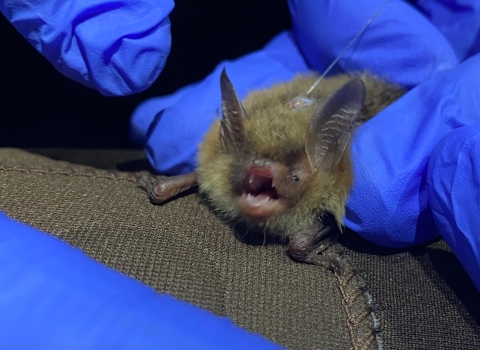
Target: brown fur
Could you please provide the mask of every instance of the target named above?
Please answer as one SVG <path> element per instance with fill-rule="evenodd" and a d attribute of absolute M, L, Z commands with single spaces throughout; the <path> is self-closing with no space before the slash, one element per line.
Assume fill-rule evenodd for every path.
<path fill-rule="evenodd" d="M 222 149 L 220 141 L 220 120 L 215 121 L 200 147 L 198 157 L 198 167 L 197 172 L 200 191 L 206 195 L 218 213 L 230 220 L 245 220 L 247 225 L 259 228 L 285 238 L 311 225 L 315 219 L 328 212 L 333 214 L 339 226 L 343 225 L 346 199 L 353 184 L 353 176 L 350 150 L 348 146 L 335 173 L 321 171 L 315 172 L 306 178 L 298 188 L 299 194 L 297 204 L 270 218 L 265 223 L 246 218 L 238 204 L 238 196 L 234 191 L 232 183 L 236 177 L 241 177 L 248 161 L 256 157 L 263 157 L 288 164 L 302 164 L 306 162 L 305 143 L 306 132 L 313 114 L 318 105 L 312 105 L 301 109 L 291 110 L 286 107 L 286 103 L 295 97 L 306 92 L 319 76 L 313 75 L 307 76 L 299 76 L 289 83 L 279 84 L 271 88 L 250 93 L 243 102 L 248 117 L 245 122 L 245 132 L 246 144 L 243 154 L 232 154 Z M 354 75 L 360 77 L 365 84 L 367 91 L 365 106 L 362 111 L 361 122 L 365 122 L 402 95 L 402 90 L 398 87 L 384 82 L 368 74 Z M 352 75 L 345 74 L 329 78 L 324 78 L 310 96 L 321 102 L 346 83 L 352 80 Z"/>

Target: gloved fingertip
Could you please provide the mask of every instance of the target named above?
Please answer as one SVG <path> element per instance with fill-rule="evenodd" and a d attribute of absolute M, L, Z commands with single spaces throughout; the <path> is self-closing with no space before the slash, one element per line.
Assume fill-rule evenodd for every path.
<path fill-rule="evenodd" d="M 164 103 L 165 98 L 161 97 L 154 97 L 146 100 L 137 106 L 132 113 L 130 121 L 130 138 L 132 142 L 138 146 L 143 147 L 145 146 L 147 132 L 157 113 L 164 109 Z"/>
<path fill-rule="evenodd" d="M 142 0 L 131 2 L 113 2 L 105 0 L 90 0 L 73 2 L 51 1 L 11 1 L 1 2 L 0 10 L 16 28 L 59 72 L 80 83 L 97 90 L 105 96 L 121 96 L 134 94 L 145 90 L 155 81 L 163 69 L 171 48 L 170 23 L 168 16 L 174 5 L 173 0 Z"/>
<path fill-rule="evenodd" d="M 166 61 L 171 49 L 170 22 L 168 17 L 152 25 L 152 29 L 147 29 L 145 33 L 130 34 L 126 37 L 117 39 L 99 55 L 96 51 L 96 44 L 89 43 L 90 52 L 86 54 L 90 72 L 89 76 L 93 81 L 96 89 L 104 96 L 126 96 L 142 92 L 149 88 L 156 80 L 164 68 Z"/>
<path fill-rule="evenodd" d="M 214 112 L 200 116 L 197 120 L 192 120 L 188 109 L 183 108 L 183 106 L 191 106 L 196 103 L 198 108 L 198 104 L 206 105 L 207 111 L 211 101 L 207 100 L 202 102 L 195 99 L 195 95 L 188 94 L 176 104 L 156 114 L 153 121 L 150 125 L 146 135 L 146 153 L 148 161 L 158 173 L 171 176 L 176 175 L 190 173 L 195 170 L 197 163 L 196 156 L 199 144 L 216 116 Z"/>
<path fill-rule="evenodd" d="M 478 189 L 480 185 L 480 124 L 459 127 L 447 135 L 439 142 L 433 151 L 428 166 L 427 181 L 429 201 L 436 224 L 442 236 L 452 249 L 479 290 L 480 290 L 480 236 L 478 232 L 480 225 L 480 197 Z"/>
<path fill-rule="evenodd" d="M 178 90 L 174 93 L 169 95 L 159 97 L 155 97 L 145 100 L 136 107 L 131 116 L 130 123 L 130 139 L 136 144 L 143 147 L 146 141 L 150 127 L 155 118 L 159 113 L 175 104 L 186 94 L 197 85 L 196 84 L 192 84 Z"/>

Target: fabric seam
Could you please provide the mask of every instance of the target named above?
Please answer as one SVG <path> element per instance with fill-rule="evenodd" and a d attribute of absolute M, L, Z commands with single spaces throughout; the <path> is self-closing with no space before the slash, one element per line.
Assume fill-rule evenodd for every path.
<path fill-rule="evenodd" d="M 348 257 L 344 255 L 340 257 L 344 263 L 344 272 L 334 270 L 334 274 L 336 278 L 336 283 L 342 296 L 342 304 L 346 312 L 347 318 L 346 323 L 351 342 L 350 350 L 364 350 L 374 348 L 379 350 L 383 350 L 383 341 L 380 335 L 379 326 L 380 323 L 372 297 L 367 290 L 365 280 L 360 275 L 360 271 L 347 262 Z M 333 247 L 324 252 L 325 255 L 335 256 L 339 256 L 338 252 L 334 252 L 337 250 Z M 367 306 L 357 311 L 355 306 L 359 301 Z M 366 328 L 367 324 L 370 331 L 363 334 L 359 334 L 362 328 Z"/>

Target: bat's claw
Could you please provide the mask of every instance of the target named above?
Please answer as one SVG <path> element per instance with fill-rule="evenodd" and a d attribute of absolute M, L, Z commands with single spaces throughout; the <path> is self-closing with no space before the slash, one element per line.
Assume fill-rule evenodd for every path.
<path fill-rule="evenodd" d="M 315 251 L 309 254 L 301 260 L 298 261 L 315 265 L 326 266 L 335 272 L 339 274 L 343 274 L 344 270 L 344 263 L 338 256 L 333 256 L 321 255 L 321 252 Z"/>

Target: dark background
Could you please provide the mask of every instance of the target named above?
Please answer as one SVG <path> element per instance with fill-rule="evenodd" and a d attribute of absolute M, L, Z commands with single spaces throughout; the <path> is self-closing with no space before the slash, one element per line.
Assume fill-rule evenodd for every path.
<path fill-rule="evenodd" d="M 260 48 L 282 30 L 290 27 L 290 18 L 286 1 L 262 0 L 232 0 L 226 1 L 204 0 L 179 0 L 171 14 L 172 49 L 165 68 L 153 86 L 144 92 L 129 97 L 104 97 L 96 91 L 74 82 L 61 74 L 26 41 L 4 17 L 0 14 L 0 32 L 5 41 L 1 50 L 2 83 L 0 129 L 0 147 L 22 147 L 113 148 L 131 148 L 128 133 L 130 115 L 136 106 L 147 98 L 168 94 L 185 85 L 203 79 L 222 60 L 235 58 Z"/>

